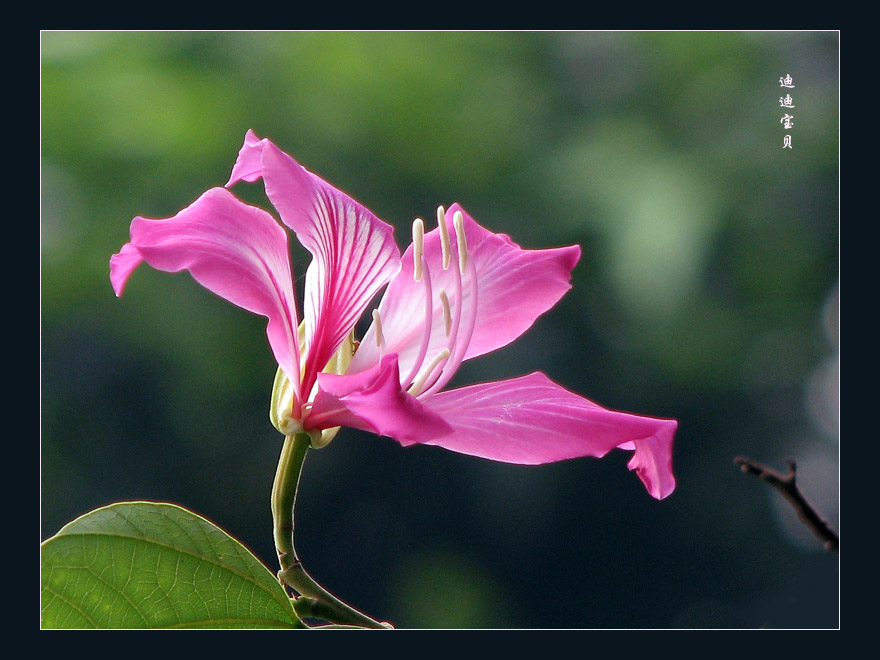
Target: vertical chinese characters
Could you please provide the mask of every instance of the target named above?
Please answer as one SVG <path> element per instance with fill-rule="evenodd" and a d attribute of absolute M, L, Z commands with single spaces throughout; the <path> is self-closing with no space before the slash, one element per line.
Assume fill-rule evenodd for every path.
<path fill-rule="evenodd" d="M 788 93 L 784 96 L 779 98 L 780 107 L 786 110 L 795 108 L 793 97 Z M 791 130 L 794 125 L 794 116 L 785 111 L 780 121 L 786 131 Z M 793 80 L 789 73 L 784 76 L 779 78 L 780 87 L 791 89 L 795 87 Z M 793 149 L 792 144 L 792 134 L 786 133 L 783 139 L 783 149 Z"/>

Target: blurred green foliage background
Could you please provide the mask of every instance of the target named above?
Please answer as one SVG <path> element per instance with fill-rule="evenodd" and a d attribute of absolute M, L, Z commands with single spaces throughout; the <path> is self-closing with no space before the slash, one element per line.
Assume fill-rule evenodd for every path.
<path fill-rule="evenodd" d="M 798 458 L 800 486 L 834 526 L 838 522 L 838 273 L 839 35 L 835 32 L 457 32 L 146 32 L 44 32 L 41 36 L 41 340 L 42 346 L 41 539 L 89 509 L 121 499 L 173 500 L 224 526 L 274 569 L 269 496 L 281 439 L 266 417 L 275 366 L 265 338 L 265 323 L 196 286 L 190 277 L 139 269 L 118 301 L 108 281 L 108 258 L 127 241 L 131 217 L 170 217 L 208 188 L 225 183 L 248 127 L 391 222 L 403 248 L 414 216 L 432 218 L 436 205 L 459 201 L 479 222 L 527 247 L 583 246 L 572 291 L 518 342 L 461 368 L 456 384 L 541 372 L 608 407 L 680 420 L 674 456 L 679 489 L 662 503 L 652 500 L 625 466 L 626 453 L 539 467 L 504 465 L 346 430 L 306 461 L 297 514 L 299 554 L 318 581 L 357 607 L 403 627 L 837 627 L 838 564 L 769 487 L 737 470 L 732 459 L 740 453 L 783 469 L 786 455 Z M 779 99 L 786 92 L 794 98 L 794 127 L 784 130 Z M 258 185 L 238 185 L 235 193 L 269 209 Z M 308 262 L 295 251 L 294 274 L 301 278 Z M 793 76 L 794 90 L 779 88 L 784 74 Z"/>

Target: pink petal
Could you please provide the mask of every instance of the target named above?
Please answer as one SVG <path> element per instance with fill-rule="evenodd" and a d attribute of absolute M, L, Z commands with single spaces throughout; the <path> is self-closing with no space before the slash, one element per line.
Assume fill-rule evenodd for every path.
<path fill-rule="evenodd" d="M 401 389 L 397 357 L 393 355 L 387 355 L 371 369 L 351 375 L 341 375 L 322 373 L 318 375 L 319 389 L 309 415 L 304 424 L 307 429 L 322 429 L 337 426 L 348 426 L 392 437 L 405 446 L 417 443 L 422 443 L 451 432 L 452 428 L 442 417 L 425 406 L 417 399 Z"/>
<path fill-rule="evenodd" d="M 199 199 L 172 218 L 157 220 L 136 217 L 131 224 L 131 240 L 111 260 L 111 283 L 119 296 L 129 276 L 142 260 L 159 270 L 169 272 L 188 270 L 196 280 L 206 288 L 244 309 L 268 317 L 267 335 L 276 360 L 292 380 L 299 384 L 299 370 L 296 314 L 286 232 L 269 214 L 260 209 L 244 204 L 223 188 L 214 188 L 204 193 Z"/>
<path fill-rule="evenodd" d="M 554 306 L 571 287 L 570 276 L 581 255 L 579 246 L 537 250 L 523 250 L 505 234 L 495 234 L 477 224 L 458 204 L 453 204 L 446 213 L 450 221 L 455 211 L 462 211 L 469 249 L 476 265 L 479 282 L 479 307 L 476 327 L 466 355 L 468 359 L 490 352 L 508 344 L 527 331 L 539 316 Z"/>
<path fill-rule="evenodd" d="M 261 161 L 263 140 L 259 139 L 253 131 L 249 129 L 246 133 L 244 143 L 239 153 L 231 174 L 230 178 L 226 185 L 227 188 L 237 182 L 243 180 L 249 182 L 256 182 L 262 175 L 262 168 Z"/>
<path fill-rule="evenodd" d="M 372 298 L 396 271 L 399 265 L 399 251 L 393 239 L 393 228 L 380 220 L 370 211 L 347 195 L 305 169 L 267 139 L 260 140 L 249 130 L 228 185 L 240 180 L 252 181 L 262 175 L 268 197 L 278 211 L 283 222 L 296 232 L 298 239 L 315 257 L 306 274 L 305 310 L 307 358 L 303 384 L 303 391 L 309 391 L 316 377 L 361 316 Z"/>
<path fill-rule="evenodd" d="M 502 234 L 495 234 L 477 224 L 457 203 L 446 212 L 447 225 L 450 232 L 453 264 L 445 272 L 442 267 L 440 230 L 435 228 L 424 236 L 424 254 L 431 274 L 434 299 L 428 360 L 446 345 L 443 309 L 437 292 L 442 288 L 447 292 L 451 308 L 455 308 L 455 274 L 457 251 L 453 222 L 454 212 L 462 211 L 469 255 L 475 266 L 478 282 L 478 307 L 475 327 L 464 358 L 469 359 L 503 347 L 524 333 L 539 316 L 551 308 L 570 288 L 570 274 L 580 256 L 579 246 L 539 250 L 524 250 Z M 389 285 L 380 305 L 386 350 L 400 355 L 401 370 L 406 374 L 418 355 L 424 331 L 425 305 L 423 283 L 414 281 L 412 249 L 411 245 L 401 260 L 401 270 Z M 378 359 L 378 351 L 372 334 L 368 331 L 351 369 L 361 369 Z M 463 309 L 471 303 L 470 288 L 466 282 L 463 288 Z"/>
<path fill-rule="evenodd" d="M 126 243 L 121 249 L 119 253 L 112 255 L 110 261 L 110 277 L 112 286 L 117 297 L 121 296 L 128 279 L 131 274 L 143 260 L 136 247 L 130 243 Z"/>
<path fill-rule="evenodd" d="M 425 403 L 453 426 L 454 433 L 424 442 L 461 453 L 504 462 L 523 464 L 539 464 L 584 456 L 601 457 L 614 448 L 635 448 L 635 454 L 628 464 L 629 469 L 636 471 L 650 494 L 659 500 L 668 496 L 676 487 L 671 465 L 672 440 L 677 424 L 676 420 L 657 419 L 608 410 L 555 384 L 540 372 L 514 379 L 478 385 L 436 394 Z"/>

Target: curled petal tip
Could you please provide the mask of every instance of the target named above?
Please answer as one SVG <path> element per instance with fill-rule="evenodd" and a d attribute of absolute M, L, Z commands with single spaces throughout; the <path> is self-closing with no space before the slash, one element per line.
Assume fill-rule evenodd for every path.
<path fill-rule="evenodd" d="M 244 141 L 232 170 L 230 177 L 225 186 L 227 188 L 242 180 L 251 183 L 260 179 L 262 175 L 262 150 L 266 141 L 258 137 L 252 130 L 248 128 Z"/>
<path fill-rule="evenodd" d="M 606 409 L 554 383 L 540 372 L 523 377 L 451 390 L 434 395 L 426 404 L 449 422 L 455 432 L 426 442 L 458 452 L 504 462 L 534 465 L 585 456 L 602 457 L 614 448 L 626 449 L 635 452 L 628 464 L 629 469 L 635 471 L 650 494 L 658 500 L 667 497 L 675 488 L 671 459 L 673 436 L 678 423 L 674 420 L 650 418 Z"/>
<path fill-rule="evenodd" d="M 635 451 L 627 466 L 631 470 L 635 471 L 652 497 L 661 500 L 669 496 L 676 488 L 676 482 L 672 468 L 672 450 L 673 438 L 678 425 L 676 420 L 670 419 L 658 419 L 653 421 L 656 425 L 653 433 L 646 438 L 634 441 Z"/>
<path fill-rule="evenodd" d="M 143 260 L 141 255 L 135 246 L 130 243 L 126 243 L 121 249 L 119 253 L 112 255 L 110 262 L 110 279 L 116 296 L 121 298 L 126 282 L 131 274 Z"/>

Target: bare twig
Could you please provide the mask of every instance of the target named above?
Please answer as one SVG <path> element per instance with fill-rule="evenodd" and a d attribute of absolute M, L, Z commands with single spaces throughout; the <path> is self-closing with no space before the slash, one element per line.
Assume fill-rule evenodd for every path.
<path fill-rule="evenodd" d="M 745 457 L 740 456 L 734 459 L 734 463 L 740 466 L 743 472 L 757 476 L 769 484 L 783 495 L 793 507 L 801 520 L 824 544 L 828 551 L 837 551 L 839 546 L 839 539 L 837 533 L 832 530 L 827 523 L 806 500 L 796 485 L 796 463 L 794 459 L 786 459 L 789 470 L 786 475 Z"/>

